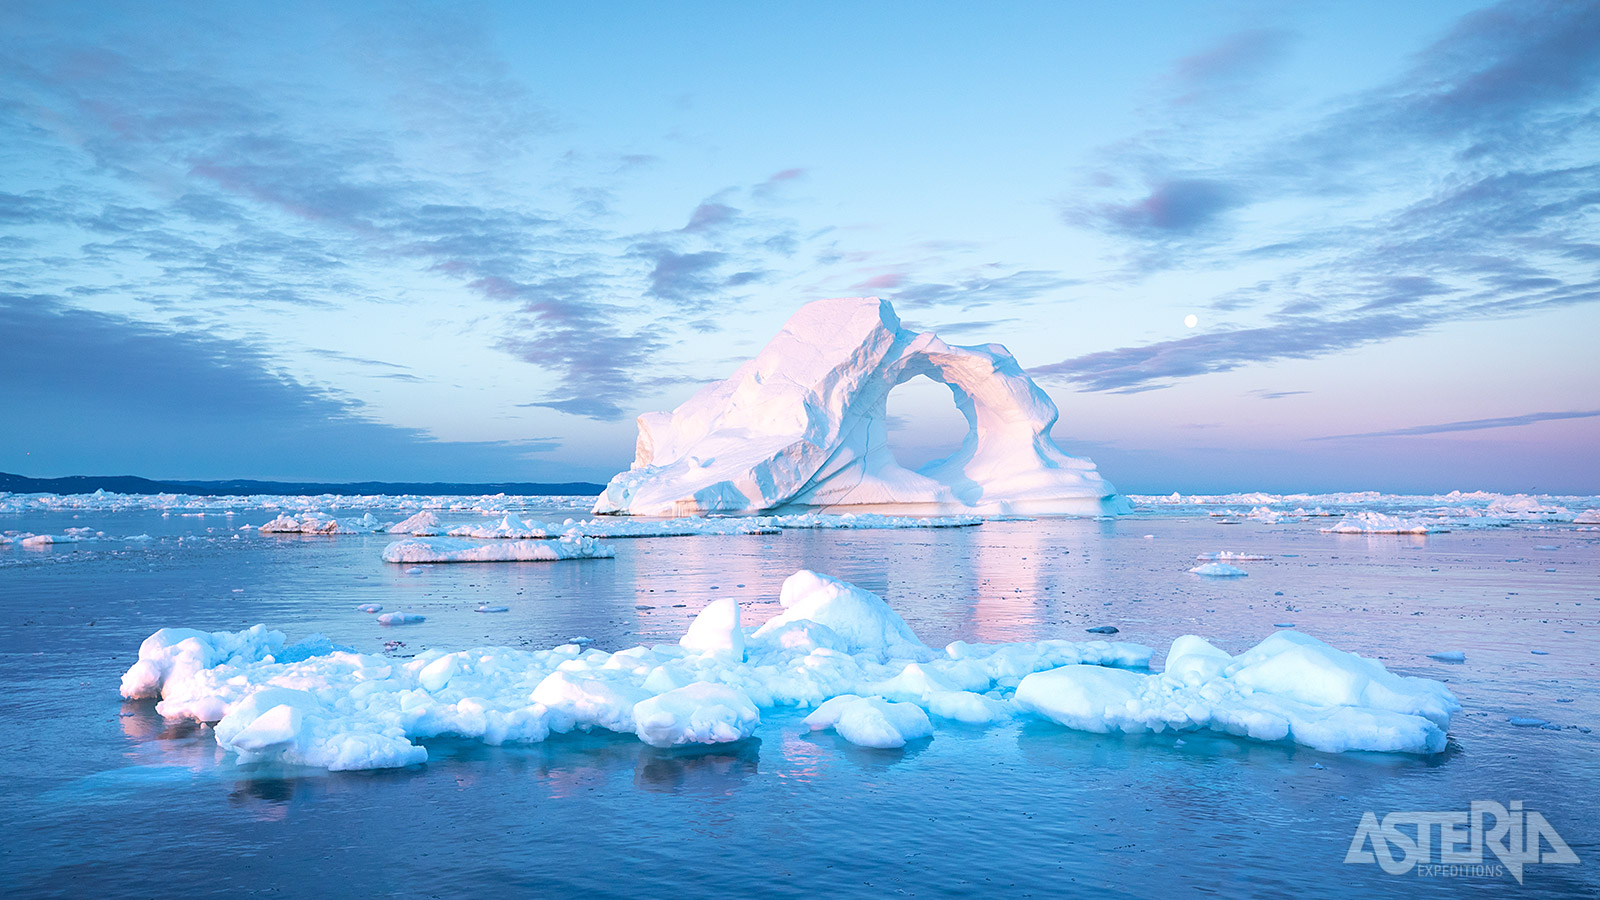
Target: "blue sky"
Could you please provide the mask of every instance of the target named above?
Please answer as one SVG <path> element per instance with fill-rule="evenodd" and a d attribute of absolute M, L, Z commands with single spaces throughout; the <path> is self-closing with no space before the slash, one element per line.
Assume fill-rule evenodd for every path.
<path fill-rule="evenodd" d="M 603 481 L 631 460 L 635 414 L 672 406 L 751 356 L 801 303 L 826 296 L 884 295 L 907 321 L 959 343 L 1003 342 L 1062 408 L 1056 437 L 1126 490 L 1524 490 L 1600 493 L 1600 222 L 1600 7 L 1592 3 L 1233 3 L 1111 4 L 227 4 L 6 4 L 0 7 L 0 371 L 0 469 L 40 476 L 87 473 L 206 478 Z M 960 440 L 948 396 L 921 382 L 891 397 L 896 451 L 912 463 Z"/>

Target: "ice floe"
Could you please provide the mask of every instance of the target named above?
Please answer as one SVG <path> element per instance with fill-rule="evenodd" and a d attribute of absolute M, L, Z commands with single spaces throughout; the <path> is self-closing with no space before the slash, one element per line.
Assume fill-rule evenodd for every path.
<path fill-rule="evenodd" d="M 1211 577 L 1239 577 L 1249 575 L 1245 570 L 1223 562 L 1207 562 L 1189 569 L 1189 573 Z"/>
<path fill-rule="evenodd" d="M 1287 740 L 1327 752 L 1363 750 L 1433 753 L 1444 750 L 1449 720 L 1461 707 L 1443 683 L 1391 674 L 1379 663 L 1332 647 L 1302 633 L 1276 632 L 1252 649 L 1234 657 L 1196 636 L 1186 636 L 1173 641 L 1164 673 L 1150 675 L 1096 666 L 1069 665 L 1024 677 L 1015 692 L 1015 703 L 1025 710 L 1074 729 L 1097 732 L 1134 732 L 1205 729 L 1263 741 Z"/>
<path fill-rule="evenodd" d="M 296 515 L 282 514 L 260 526 L 258 530 L 263 533 L 334 534 L 352 534 L 384 532 L 389 530 L 391 523 L 381 522 L 369 512 L 358 518 L 339 519 L 313 510 L 309 510 Z"/>
<path fill-rule="evenodd" d="M 271 761 L 333 769 L 383 768 L 415 764 L 428 758 L 419 741 L 448 734 L 495 744 L 593 728 L 632 734 L 659 747 L 731 742 L 752 735 L 760 726 L 760 710 L 781 706 L 815 707 L 807 727 L 835 730 L 843 739 L 871 747 L 893 747 L 928 736 L 939 719 L 985 724 L 1030 714 L 1089 731 L 1156 731 L 1206 728 L 1260 740 L 1290 740 L 1324 750 L 1439 751 L 1457 702 L 1441 683 L 1392 675 L 1380 664 L 1295 633 L 1277 633 L 1235 657 L 1192 635 L 1174 641 L 1162 674 L 1121 670 L 1147 667 L 1151 650 L 1133 643 L 1052 640 L 994 644 L 955 642 L 936 652 L 923 643 L 883 599 L 852 584 L 803 570 L 786 580 L 780 596 L 783 612 L 758 627 L 743 626 L 735 598 L 721 598 L 705 607 L 680 642 L 607 651 L 573 642 L 543 651 L 488 647 L 451 652 L 432 648 L 406 660 L 356 653 L 317 636 L 289 646 L 282 633 L 258 626 L 235 633 L 163 628 L 145 640 L 121 683 L 129 699 L 157 698 L 160 715 L 216 723 L 216 740 L 242 762 Z"/>
<path fill-rule="evenodd" d="M 1418 519 L 1404 518 L 1368 511 L 1361 511 L 1347 517 L 1335 525 L 1320 528 L 1321 532 L 1345 534 L 1361 533 L 1384 534 L 1428 534 L 1441 532 L 1449 530 L 1436 521 L 1430 522 Z"/>
<path fill-rule="evenodd" d="M 589 538 L 574 536 L 554 540 L 476 541 L 454 538 L 411 538 L 393 542 L 384 548 L 382 558 L 389 563 L 448 563 L 481 562 L 546 561 L 605 558 L 614 557 L 614 551 Z"/>

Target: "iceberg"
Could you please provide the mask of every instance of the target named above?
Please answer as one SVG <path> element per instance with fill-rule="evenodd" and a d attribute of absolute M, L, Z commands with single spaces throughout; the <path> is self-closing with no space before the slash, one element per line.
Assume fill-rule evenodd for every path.
<path fill-rule="evenodd" d="M 803 306 L 761 352 L 723 381 L 706 386 L 672 412 L 652 412 L 639 416 L 635 462 L 612 479 L 593 509 L 596 514 L 652 516 L 761 513 L 765 511 L 874 507 L 896 512 L 1049 515 L 1099 515 L 1132 510 L 1089 460 L 1065 454 L 1049 435 L 1059 415 L 1055 405 L 1002 345 L 951 346 L 933 334 L 904 329 L 889 303 L 873 297 L 819 300 Z M 959 452 L 913 471 L 899 465 L 888 447 L 886 403 L 894 387 L 919 375 L 947 385 L 970 427 Z"/>

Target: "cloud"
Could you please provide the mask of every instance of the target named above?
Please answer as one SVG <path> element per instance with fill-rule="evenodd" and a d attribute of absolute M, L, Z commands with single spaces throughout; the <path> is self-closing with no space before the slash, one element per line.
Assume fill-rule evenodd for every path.
<path fill-rule="evenodd" d="M 1158 382 L 1236 369 L 1247 364 L 1287 358 L 1304 359 L 1420 331 L 1430 322 L 1396 315 L 1377 315 L 1355 319 L 1333 320 L 1298 317 L 1269 326 L 1204 333 L 1169 341 L 1092 353 L 1056 363 L 1028 369 L 1036 377 L 1059 377 L 1093 391 L 1131 392 L 1169 386 Z"/>
<path fill-rule="evenodd" d="M 18 337 L 0 357 L 0 377 L 8 386 L 0 395 L 0 416 L 17 439 L 7 443 L 4 462 L 8 469 L 55 473 L 124 471 L 186 477 L 235 477 L 242 471 L 280 477 L 411 480 L 441 479 L 450 472 L 474 471 L 486 480 L 530 475 L 529 455 L 555 449 L 557 442 L 451 442 L 437 440 L 422 430 L 379 423 L 364 416 L 360 403 L 344 395 L 306 385 L 280 369 L 270 354 L 256 344 L 189 331 L 160 328 L 122 316 L 79 310 L 53 296 L 0 294 L 0 332 Z"/>
<path fill-rule="evenodd" d="M 1600 409 L 1595 410 L 1544 412 L 1532 413 L 1514 416 L 1469 420 L 1364 433 L 1323 436 L 1311 440 L 1334 440 L 1362 438 L 1425 435 L 1454 432 L 1473 431 L 1522 426 L 1547 421 L 1600 417 Z"/>
<path fill-rule="evenodd" d="M 1253 28 L 1227 35 L 1207 48 L 1180 60 L 1174 67 L 1172 78 L 1182 92 L 1175 102 L 1190 103 L 1213 99 L 1213 95 L 1236 90 L 1267 73 L 1284 58 L 1297 35 L 1285 28 Z"/>
<path fill-rule="evenodd" d="M 910 275 L 900 272 L 876 276 L 855 286 L 852 290 L 874 291 L 885 287 L 884 295 L 899 307 L 914 309 L 948 305 L 968 309 L 991 305 L 1012 305 L 1036 302 L 1053 292 L 1078 283 L 1056 272 L 1044 270 L 1021 270 L 1003 274 L 984 273 L 966 275 L 947 282 L 925 282 L 913 280 Z"/>
<path fill-rule="evenodd" d="M 1600 170 L 1586 150 L 1600 140 L 1600 3 L 1505 3 L 1464 16 L 1389 82 L 1333 100 L 1311 121 L 1270 119 L 1270 106 L 1201 121 L 1174 100 L 1157 127 L 1106 149 L 1108 162 L 1082 199 L 1062 211 L 1069 224 L 1094 228 L 1113 239 L 1124 265 L 1105 280 L 1123 285 L 1174 267 L 1206 272 L 1213 283 L 1235 272 L 1243 284 L 1186 301 L 1228 314 L 1238 325 L 1181 339 L 1087 354 L 1038 370 L 1094 390 L 1149 390 L 1186 378 L 1284 358 L 1308 358 L 1425 332 L 1442 322 L 1515 317 L 1598 300 L 1592 236 L 1600 225 Z M 1181 62 L 1173 79 L 1184 85 L 1257 79 L 1287 38 L 1240 37 Z M 1096 202 L 1092 198 L 1134 182 L 1148 185 L 1143 197 Z M 1252 217 L 1272 222 L 1269 243 L 1246 223 Z"/>
<path fill-rule="evenodd" d="M 506 72 L 483 29 L 445 13 L 421 9 L 416 16 L 383 19 L 363 34 L 358 15 L 330 39 L 358 48 L 364 77 L 387 87 L 400 129 L 361 108 L 343 116 L 340 96 L 306 93 L 311 87 L 236 66 L 203 65 L 207 51 L 173 34 L 170 53 L 76 31 L 17 32 L 0 40 L 0 77 L 18 89 L 0 128 L 12 127 L 37 159 L 69 147 L 52 179 L 74 187 L 0 192 L 0 227 L 27 230 L 27 255 L 0 264 L 0 286 L 133 301 L 170 320 L 227 325 L 274 308 L 403 303 L 390 284 L 424 275 L 429 289 L 450 281 L 506 317 L 493 346 L 552 373 L 548 408 L 598 418 L 622 418 L 637 394 L 661 383 L 659 354 L 674 330 L 716 330 L 716 312 L 773 275 L 772 262 L 796 253 L 801 239 L 784 219 L 740 209 L 801 177 L 801 169 L 785 169 L 751 188 L 728 188 L 699 203 L 682 229 L 629 235 L 606 226 L 615 181 L 654 158 L 606 153 L 568 155 L 564 180 L 551 190 L 505 189 L 495 172 L 532 151 L 556 124 Z M 53 244 L 38 238 L 46 226 L 60 229 Z M 77 259 L 62 259 L 62 245 L 77 247 Z"/>
<path fill-rule="evenodd" d="M 1245 195 L 1237 187 L 1221 181 L 1198 178 L 1178 178 L 1156 184 L 1144 199 L 1125 205 L 1109 205 L 1099 208 L 1097 215 L 1102 222 L 1124 232 L 1148 235 L 1193 233 L 1215 222 L 1224 212 L 1246 205 Z"/>

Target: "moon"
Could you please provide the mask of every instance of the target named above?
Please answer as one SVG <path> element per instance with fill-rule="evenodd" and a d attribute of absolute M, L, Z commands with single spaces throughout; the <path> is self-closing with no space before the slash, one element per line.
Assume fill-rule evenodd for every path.
<path fill-rule="evenodd" d="M 1197 316 L 1193 314 L 1190 314 L 1185 317 L 1184 322 L 1185 326 L 1191 329 L 1196 327 L 1199 321 Z"/>

